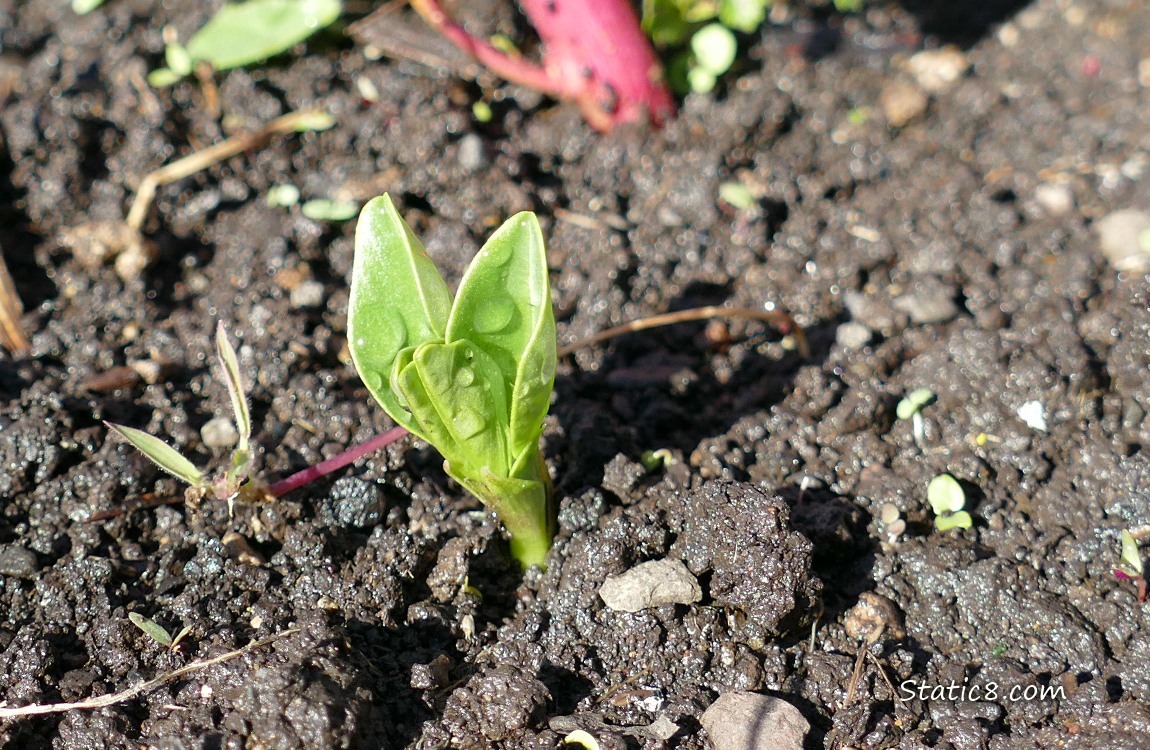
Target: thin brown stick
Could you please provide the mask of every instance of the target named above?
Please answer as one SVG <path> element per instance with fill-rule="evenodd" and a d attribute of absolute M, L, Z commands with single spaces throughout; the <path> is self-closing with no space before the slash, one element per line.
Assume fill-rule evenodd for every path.
<path fill-rule="evenodd" d="M 307 120 L 320 114 L 320 110 L 301 110 L 284 115 L 254 131 L 240 133 L 214 145 L 193 153 L 164 166 L 146 175 L 140 183 L 126 220 L 127 225 L 138 231 L 142 226 L 157 189 L 162 186 L 189 176 L 242 152 L 260 147 L 274 135 L 291 132 L 298 129 Z"/>
<path fill-rule="evenodd" d="M 299 629 L 289 629 L 273 636 L 250 643 L 245 646 L 209 659 L 194 662 L 161 676 L 116 693 L 71 703 L 37 704 L 19 707 L 0 707 L 0 720 L 27 716 L 60 713 L 72 710 L 92 709 L 104 707 L 124 702 L 152 689 L 188 674 L 234 659 L 252 651 L 299 632 Z"/>
<path fill-rule="evenodd" d="M 607 329 L 588 337 L 559 348 L 558 355 L 562 357 L 581 349 L 623 335 L 652 328 L 719 317 L 751 319 L 766 322 L 782 332 L 793 337 L 802 356 L 809 357 L 809 348 L 803 331 L 789 314 L 779 311 L 771 311 L 745 307 L 728 308 L 714 305 L 651 316 Z"/>
<path fill-rule="evenodd" d="M 863 666 L 868 644 L 862 644 L 856 658 L 851 680 L 849 684 L 848 691 L 843 704 L 844 708 L 850 705 L 854 700 L 856 692 L 862 676 Z"/>
<path fill-rule="evenodd" d="M 29 342 L 23 331 L 20 319 L 23 312 L 22 304 L 2 256 L 0 256 L 0 344 L 14 354 L 21 353 L 30 347 Z"/>

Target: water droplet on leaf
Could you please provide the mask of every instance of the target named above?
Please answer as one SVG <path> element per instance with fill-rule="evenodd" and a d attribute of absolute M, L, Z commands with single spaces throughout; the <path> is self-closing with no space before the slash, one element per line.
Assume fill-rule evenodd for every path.
<path fill-rule="evenodd" d="M 505 297 L 490 297 L 480 302 L 474 310 L 472 322 L 474 327 L 478 332 L 489 334 L 496 333 L 506 328 L 513 318 L 515 311 L 515 305 L 511 300 Z"/>
<path fill-rule="evenodd" d="M 468 366 L 464 366 L 457 370 L 454 376 L 454 382 L 457 387 L 464 388 L 471 386 L 475 381 L 476 375 L 473 369 Z"/>
<path fill-rule="evenodd" d="M 468 407 L 462 407 L 454 414 L 453 421 L 461 439 L 468 439 L 481 432 L 487 427 L 487 421 L 485 417 L 477 411 Z"/>

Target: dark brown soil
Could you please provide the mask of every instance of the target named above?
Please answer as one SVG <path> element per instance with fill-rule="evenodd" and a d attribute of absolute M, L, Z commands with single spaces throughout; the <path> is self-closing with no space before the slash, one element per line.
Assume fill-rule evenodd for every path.
<path fill-rule="evenodd" d="M 0 361 L 0 699 L 9 706 L 77 700 L 120 690 L 188 663 L 294 627 L 299 633 L 116 706 L 0 723 L 2 748 L 552 747 L 572 727 L 591 730 L 605 747 L 706 748 L 698 716 L 722 691 L 749 689 L 786 698 L 812 722 L 808 748 L 1143 748 L 1150 745 L 1150 639 L 1134 587 L 1113 577 L 1120 530 L 1150 523 L 1150 291 L 1146 276 L 1114 271 L 1097 251 L 1092 222 L 1116 208 L 1149 207 L 1150 18 L 1137 0 L 1039 0 L 1029 5 L 868 1 L 865 15 L 845 19 L 811 8 L 766 31 L 715 95 L 689 98 L 669 127 L 595 134 L 574 109 L 492 81 L 463 82 L 411 62 L 371 61 L 337 28 L 266 66 L 219 75 L 220 116 L 195 81 L 155 92 L 142 79 L 162 58 L 161 28 L 172 23 L 184 38 L 210 14 L 209 5 L 116 0 L 81 18 L 63 2 L 0 2 L 0 245 L 24 301 L 32 352 Z M 408 439 L 328 480 L 230 518 L 222 502 L 133 509 L 136 498 L 182 490 L 105 430 L 103 418 L 160 433 L 204 465 L 225 460 L 202 445 L 200 427 L 228 407 L 208 356 L 217 319 L 227 323 L 249 381 L 264 476 L 277 479 L 390 427 L 343 356 L 354 223 L 321 223 L 264 201 L 270 186 L 291 182 L 306 198 L 393 196 L 452 281 L 498 221 L 521 208 L 537 210 L 548 236 L 561 344 L 645 315 L 705 304 L 780 307 L 803 323 L 813 350 L 807 360 L 763 325 L 729 321 L 729 346 L 715 346 L 701 322 L 634 335 L 580 351 L 562 363 L 544 442 L 561 501 L 560 530 L 547 572 L 520 574 L 494 521 L 447 479 L 432 448 Z M 161 190 L 145 226 L 159 259 L 134 279 L 76 257 L 62 240 L 70 227 L 123 218 L 141 177 L 174 158 L 297 108 L 323 106 L 338 120 L 331 131 L 286 137 Z M 912 52 L 951 41 L 963 45 L 973 67 L 905 128 L 888 128 L 878 102 Z M 605 577 L 663 556 L 684 561 L 703 586 L 703 601 L 628 614 L 607 609 L 596 594 Z M 887 597 L 905 616 L 905 638 L 888 626 L 847 703 L 859 641 L 848 635 L 849 611 L 865 591 Z M 964 482 L 975 527 L 941 534 L 924 499 L 928 480 L 945 471 Z M 491 1 L 461 11 L 478 31 L 524 36 L 510 5 Z M 923 386 L 936 392 L 919 440 L 893 412 L 902 393 Z M 893 684 L 980 686 L 983 700 L 893 695 L 878 666 Z M 178 653 L 160 647 L 127 620 L 133 611 L 190 634 Z M 728 179 L 753 187 L 758 204 L 738 211 L 717 199 Z M 159 366 L 159 382 L 101 377 L 139 360 Z M 893 540 L 878 518 L 884 503 L 897 505 L 909 529 Z M 1029 428 L 1016 413 L 1029 400 L 1043 404 L 1049 430 Z M 639 456 L 664 447 L 676 458 L 666 470 L 645 471 Z M 1041 197 L 1052 183 L 1074 199 L 1063 214 Z M 645 728 L 661 715 L 679 727 L 668 741 Z M 495 120 L 477 123 L 471 102 L 490 101 Z M 373 105 L 356 93 L 363 77 L 382 94 Z M 1043 700 L 1015 694 L 1037 685 L 1057 690 Z"/>

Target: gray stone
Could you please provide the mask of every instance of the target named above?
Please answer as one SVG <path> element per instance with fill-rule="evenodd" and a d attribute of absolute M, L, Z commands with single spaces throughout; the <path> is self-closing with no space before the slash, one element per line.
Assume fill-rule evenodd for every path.
<path fill-rule="evenodd" d="M 797 709 L 781 699 L 748 692 L 739 691 L 722 695 L 705 711 L 700 720 L 714 750 L 802 750 L 805 736 L 809 730 L 809 724 Z"/>
<path fill-rule="evenodd" d="M 0 545 L 0 575 L 22 578 L 32 578 L 37 572 L 39 567 L 36 555 L 32 552 L 19 545 L 11 544 L 7 545 Z"/>
<path fill-rule="evenodd" d="M 643 563 L 620 575 L 608 577 L 599 589 L 599 594 L 609 608 L 619 611 L 634 612 L 668 603 L 687 604 L 699 601 L 703 594 L 696 579 L 680 560 L 663 559 Z"/>

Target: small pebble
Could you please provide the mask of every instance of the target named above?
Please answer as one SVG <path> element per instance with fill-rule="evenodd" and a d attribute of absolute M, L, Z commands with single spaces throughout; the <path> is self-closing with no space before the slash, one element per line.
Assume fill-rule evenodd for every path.
<path fill-rule="evenodd" d="M 861 349 L 869 343 L 872 337 L 871 331 L 862 323 L 855 321 L 849 321 L 840 325 L 836 330 L 836 343 L 845 349 L 852 351 Z"/>
<path fill-rule="evenodd" d="M 896 640 L 904 638 L 906 634 L 902 613 L 892 601 L 873 592 L 862 592 L 858 601 L 845 615 L 843 625 L 849 637 L 873 643 L 885 635 Z"/>
<path fill-rule="evenodd" d="M 680 560 L 663 559 L 643 563 L 618 576 L 609 576 L 600 588 L 599 594 L 609 608 L 617 611 L 634 612 L 668 603 L 687 604 L 699 601 L 702 597 L 702 591 L 696 579 Z"/>
<path fill-rule="evenodd" d="M 939 49 L 925 50 L 915 54 L 908 61 L 907 68 L 922 88 L 931 93 L 939 93 L 948 89 L 964 75 L 971 65 L 968 57 L 956 46 L 949 45 Z"/>
<path fill-rule="evenodd" d="M 321 282 L 313 280 L 307 280 L 301 282 L 290 291 L 290 304 L 296 308 L 314 308 L 322 305 L 325 297 L 325 287 Z"/>
<path fill-rule="evenodd" d="M 1074 207 L 1074 200 L 1073 195 L 1069 187 L 1062 184 L 1042 183 L 1035 188 L 1035 199 L 1048 215 L 1055 216 L 1061 216 L 1070 212 Z"/>
<path fill-rule="evenodd" d="M 929 98 L 927 93 L 919 86 L 909 81 L 896 80 L 887 83 L 880 94 L 879 103 L 888 123 L 891 127 L 900 128 L 922 116 L 927 110 Z"/>
<path fill-rule="evenodd" d="M 721 695 L 700 717 L 700 722 L 706 731 L 712 747 L 716 750 L 802 750 L 810 725 L 797 709 L 782 699 L 748 692 L 732 692 Z"/>
<path fill-rule="evenodd" d="M 237 443 L 239 436 L 238 431 L 233 423 L 229 418 L 220 416 L 209 420 L 201 429 L 201 437 L 206 447 L 215 450 L 220 450 L 232 447 Z"/>
<path fill-rule="evenodd" d="M 36 575 L 39 568 L 36 555 L 32 552 L 19 545 L 13 544 L 0 545 L 0 575 L 18 578 L 30 578 Z"/>
<path fill-rule="evenodd" d="M 1150 268 L 1150 213 L 1135 209 L 1124 209 L 1109 214 L 1096 223 L 1096 227 L 1099 237 L 1100 249 L 1114 267 L 1121 271 L 1139 271 Z"/>
<path fill-rule="evenodd" d="M 893 305 L 896 309 L 908 314 L 913 322 L 919 324 L 933 324 L 946 322 L 955 318 L 959 313 L 959 308 L 950 296 L 943 294 L 935 294 L 922 292 L 900 296 L 893 301 Z"/>
<path fill-rule="evenodd" d="M 459 142 L 458 161 L 460 168 L 468 172 L 473 172 L 483 167 L 486 161 L 486 156 L 484 152 L 484 145 L 481 137 L 473 133 L 469 133 L 461 138 Z"/>

